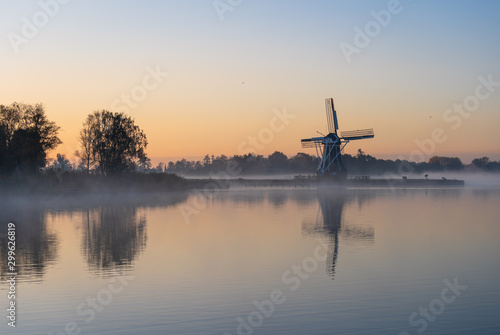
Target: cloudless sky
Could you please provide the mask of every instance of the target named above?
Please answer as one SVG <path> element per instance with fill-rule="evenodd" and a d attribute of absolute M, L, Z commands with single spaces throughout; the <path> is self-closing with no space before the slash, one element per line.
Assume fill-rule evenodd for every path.
<path fill-rule="evenodd" d="M 399 13 L 391 15 L 390 21 L 369 37 L 370 41 L 347 61 L 341 48 L 341 42 L 355 46 L 356 27 L 363 31 L 375 22 L 372 12 L 387 10 L 392 1 L 221 0 L 217 3 L 233 7 L 220 17 L 212 0 L 73 0 L 60 6 L 41 28 L 15 51 L 11 42 L 14 33 L 23 38 L 23 27 L 43 10 L 41 3 L 52 4 L 57 0 L 0 0 L 0 104 L 19 102 L 44 104 L 49 118 L 62 127 L 60 136 L 64 143 L 55 151 L 71 156 L 78 147 L 78 132 L 87 115 L 95 110 L 105 109 L 117 111 L 115 102 L 142 84 L 150 69 L 158 68 L 169 75 L 141 101 L 126 111 L 148 135 L 150 157 L 198 157 L 208 154 L 241 154 L 242 143 L 248 143 L 248 136 L 257 136 L 270 126 L 277 110 L 296 116 L 283 129 L 258 146 L 244 145 L 247 150 L 266 155 L 278 150 L 290 156 L 301 151 L 300 140 L 326 131 L 324 98 L 334 97 L 341 130 L 375 128 L 375 139 L 349 143 L 347 153 L 353 153 L 359 148 L 376 157 L 428 158 L 432 155 L 457 155 L 467 162 L 472 158 L 487 155 L 496 160 L 500 159 L 500 86 L 465 118 L 453 113 L 454 122 L 443 120 L 447 110 L 474 95 L 481 76 L 500 83 L 500 1 L 459 1 L 400 0 Z M 442 129 L 446 140 L 429 144 L 436 127 Z M 428 153 L 424 156 L 414 154 L 422 140 Z"/>

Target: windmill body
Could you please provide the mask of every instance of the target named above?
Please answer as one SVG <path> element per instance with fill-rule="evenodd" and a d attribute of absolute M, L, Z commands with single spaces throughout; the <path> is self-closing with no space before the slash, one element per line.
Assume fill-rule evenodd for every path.
<path fill-rule="evenodd" d="M 300 140 L 304 148 L 315 148 L 318 158 L 319 164 L 316 172 L 319 177 L 340 180 L 346 179 L 347 175 L 347 171 L 342 159 L 342 152 L 345 146 L 352 140 L 359 140 L 374 137 L 373 129 L 367 129 L 342 132 L 339 137 L 338 130 L 339 129 L 337 115 L 334 106 L 333 98 L 330 98 L 325 100 L 327 121 L 329 134 L 325 136 Z"/>

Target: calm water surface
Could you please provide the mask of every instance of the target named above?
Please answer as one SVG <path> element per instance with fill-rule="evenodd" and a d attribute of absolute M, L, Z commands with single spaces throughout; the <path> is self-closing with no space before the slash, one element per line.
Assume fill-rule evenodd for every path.
<path fill-rule="evenodd" d="M 12 220 L 17 224 L 17 326 L 14 332 L 8 325 L 4 314 L 0 332 L 26 334 L 262 334 L 500 334 L 500 242 L 500 190 L 491 189 L 429 190 L 352 190 L 321 192 L 314 190 L 252 190 L 223 191 L 204 199 L 191 195 L 165 199 L 108 202 L 72 199 L 59 203 L 34 201 L 2 201 L 0 214 L 2 231 L 0 298 L 7 307 L 6 224 Z"/>

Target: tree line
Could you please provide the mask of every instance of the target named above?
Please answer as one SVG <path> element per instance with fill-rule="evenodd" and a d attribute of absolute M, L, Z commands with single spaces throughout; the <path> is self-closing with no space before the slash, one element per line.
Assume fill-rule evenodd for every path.
<path fill-rule="evenodd" d="M 119 175 L 136 172 L 157 172 L 187 175 L 204 175 L 224 171 L 229 162 L 238 167 L 241 175 L 260 174 L 284 174 L 297 173 L 314 174 L 318 165 L 318 158 L 302 152 L 290 157 L 278 151 L 266 157 L 258 154 L 235 155 L 230 157 L 223 155 L 218 156 L 208 155 L 198 161 L 179 160 L 175 162 L 161 163 L 152 169 L 146 150 L 148 143 L 146 135 L 135 123 L 131 117 L 123 113 L 115 113 L 105 110 L 96 111 L 88 115 L 82 125 L 79 135 L 79 149 L 75 152 L 78 162 L 73 165 L 65 155 L 57 154 L 56 159 L 50 162 L 47 158 L 47 153 L 62 143 L 59 137 L 60 126 L 48 119 L 43 104 L 26 104 L 17 102 L 10 105 L 0 105 L 0 176 L 29 176 L 51 171 L 76 172 L 102 176 Z M 488 157 L 475 158 L 470 165 L 465 165 L 459 158 L 434 156 L 427 162 L 420 163 L 397 160 L 378 159 L 365 153 L 360 149 L 356 155 L 343 154 L 343 159 L 349 173 L 354 175 L 396 173 L 420 173 L 436 171 L 483 171 L 500 172 L 500 162 L 491 161 Z"/>
<path fill-rule="evenodd" d="M 110 175 L 136 171 L 138 167 L 149 168 L 150 161 L 146 154 L 147 140 L 145 133 L 137 126 L 132 118 L 122 113 L 114 113 L 104 110 L 92 112 L 85 120 L 79 135 L 80 148 L 74 153 L 78 159 L 77 166 L 73 166 L 65 156 L 58 154 L 56 160 L 49 162 L 47 158 L 47 153 L 62 143 L 59 137 L 60 127 L 48 119 L 43 104 L 34 104 L 14 103 L 10 105 L 0 105 L 0 176 L 28 176 L 40 174 L 47 169 L 76 170 L 103 175 Z"/>
<path fill-rule="evenodd" d="M 306 153 L 299 153 L 289 157 L 281 152 L 277 151 L 267 157 L 255 154 L 237 155 L 230 157 L 223 155 L 218 156 L 207 155 L 200 161 L 190 161 L 183 159 L 166 164 L 160 163 L 154 170 L 186 175 L 204 175 L 224 171 L 230 162 L 239 169 L 241 175 L 278 174 L 313 174 L 318 166 L 319 162 L 317 157 Z M 463 172 L 485 171 L 500 172 L 500 162 L 491 161 L 488 157 L 474 159 L 471 164 L 466 165 L 457 157 L 432 156 L 428 162 L 410 162 L 406 160 L 389 160 L 379 159 L 364 153 L 360 148 L 356 155 L 344 154 L 342 155 L 345 166 L 351 175 L 371 175 L 392 174 L 420 173 L 446 171 Z"/>

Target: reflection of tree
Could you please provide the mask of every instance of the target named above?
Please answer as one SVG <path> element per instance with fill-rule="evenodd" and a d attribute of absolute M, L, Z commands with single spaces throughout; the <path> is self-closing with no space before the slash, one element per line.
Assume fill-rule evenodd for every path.
<path fill-rule="evenodd" d="M 270 203 L 273 207 L 277 209 L 282 208 L 285 204 L 287 202 L 288 198 L 287 194 L 281 192 L 278 192 L 274 193 L 270 193 L 268 198 Z"/>
<path fill-rule="evenodd" d="M 86 256 L 89 265 L 99 271 L 104 269 L 108 270 L 130 265 L 145 247 L 147 238 L 146 229 L 146 221 L 144 217 L 137 217 L 137 207 L 110 206 L 87 211 L 84 217 L 83 251 Z"/>
<path fill-rule="evenodd" d="M 266 203 L 270 204 L 273 208 L 278 209 L 282 208 L 290 201 L 301 207 L 306 207 L 315 201 L 315 191 L 311 190 L 302 190 L 298 193 L 296 189 L 265 189 L 258 192 L 249 192 L 246 190 L 239 192 L 235 190 L 229 193 L 224 192 L 209 194 L 211 197 L 209 202 L 216 201 L 223 204 L 238 205 L 243 204 L 257 207 L 261 207 Z"/>
<path fill-rule="evenodd" d="M 373 242 L 374 236 L 374 232 L 373 227 L 367 227 L 354 224 L 347 224 L 343 223 L 343 210 L 346 203 L 357 200 L 360 205 L 368 199 L 360 195 L 350 193 L 348 195 L 345 190 L 339 189 L 331 189 L 329 190 L 318 190 L 319 211 L 316 220 L 311 222 L 304 222 L 302 228 L 304 235 L 313 236 L 319 236 L 325 239 L 329 245 L 329 249 L 326 264 L 326 271 L 328 275 L 334 278 L 339 250 L 339 239 L 341 236 L 346 239 L 353 240 L 356 242 L 363 241 L 368 241 Z"/>
<path fill-rule="evenodd" d="M 49 232 L 46 225 L 46 219 L 44 210 L 25 202 L 10 201 L 3 199 L 0 205 L 0 227 L 1 231 L 0 244 L 0 278 L 3 282 L 9 272 L 7 266 L 8 251 L 7 225 L 10 221 L 16 224 L 16 248 L 15 252 L 16 264 L 16 271 L 20 280 L 36 281 L 41 279 L 45 272 L 47 265 L 56 260 L 58 244 L 56 235 Z"/>

